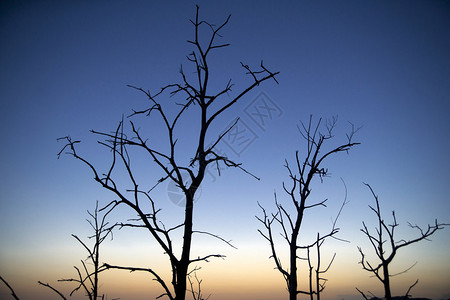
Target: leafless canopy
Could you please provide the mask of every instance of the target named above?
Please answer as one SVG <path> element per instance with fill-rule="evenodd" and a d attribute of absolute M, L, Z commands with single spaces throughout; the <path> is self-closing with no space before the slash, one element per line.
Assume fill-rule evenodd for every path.
<path fill-rule="evenodd" d="M 351 132 L 347 136 L 347 142 L 327 151 L 324 149 L 325 142 L 333 138 L 333 132 L 338 118 L 326 121 L 324 134 L 320 130 L 322 123 L 321 119 L 314 125 L 311 116 L 307 125 L 303 123 L 298 128 L 300 133 L 306 142 L 306 149 L 302 160 L 300 156 L 300 152 L 296 151 L 294 169 L 290 166 L 286 159 L 285 166 L 289 174 L 290 186 L 284 183 L 282 187 L 290 200 L 291 208 L 286 207 L 278 201 L 275 193 L 276 212 L 269 215 L 260 204 L 264 216 L 256 218 L 264 225 L 264 231 L 258 230 L 261 235 L 268 241 L 276 268 L 284 277 L 291 300 L 295 300 L 298 294 L 308 294 L 312 300 L 314 295 L 320 300 L 320 293 L 325 287 L 326 280 L 322 274 L 328 271 L 334 259 L 334 256 L 324 269 L 321 265 L 320 248 L 326 239 L 334 236 L 340 230 L 336 226 L 337 220 L 346 201 L 345 200 L 333 223 L 330 231 L 325 234 L 318 233 L 313 243 L 300 246 L 299 235 L 305 211 L 319 206 L 326 206 L 326 200 L 316 203 L 308 201 L 311 191 L 312 180 L 317 177 L 322 181 L 328 174 L 328 169 L 323 167 L 324 160 L 334 154 L 347 151 L 359 144 L 352 141 L 353 136 L 357 131 L 352 124 Z M 297 261 L 300 257 L 297 252 L 301 249 L 306 250 L 307 259 L 309 268 L 308 290 L 299 290 L 297 281 Z M 277 248 L 274 236 L 274 228 L 276 223 L 281 229 L 281 235 L 288 245 L 289 251 L 289 267 L 283 267 Z M 311 257 L 314 248 L 317 255 L 317 261 L 314 272 Z"/>
<path fill-rule="evenodd" d="M 65 151 L 89 167 L 93 173 L 95 181 L 115 195 L 114 206 L 121 205 L 128 206 L 138 216 L 139 226 L 145 227 L 170 260 L 172 270 L 171 289 L 168 283 L 151 268 L 122 267 L 109 265 L 103 265 L 107 268 L 127 269 L 131 271 L 138 270 L 150 272 L 163 289 L 161 296 L 166 296 L 170 299 L 185 299 L 188 269 L 192 263 L 204 261 L 213 257 L 223 257 L 219 254 L 213 254 L 202 257 L 191 258 L 191 246 L 193 231 L 193 219 L 194 197 L 204 178 L 206 169 L 210 164 L 220 164 L 245 170 L 240 163 L 235 162 L 215 151 L 216 146 L 227 132 L 215 137 L 208 133 L 213 126 L 214 121 L 253 89 L 269 79 L 276 80 L 277 72 L 271 72 L 262 62 L 256 70 L 241 62 L 242 66 L 251 79 L 251 83 L 234 96 L 230 96 L 233 85 L 230 79 L 223 89 L 213 92 L 209 92 L 210 69 L 208 63 L 209 54 L 227 47 L 228 43 L 218 42 L 222 29 L 229 23 L 230 15 L 219 27 L 200 19 L 198 6 L 195 19 L 191 20 L 194 30 L 193 38 L 187 41 L 193 46 L 193 50 L 187 57 L 194 70 L 193 79 L 186 75 L 183 68 L 180 69 L 181 82 L 163 86 L 156 94 L 139 87 L 130 86 L 144 94 L 148 101 L 148 108 L 141 110 L 134 110 L 128 118 L 130 131 L 123 120 L 118 125 L 112 133 L 91 130 L 100 138 L 99 143 L 111 151 L 111 163 L 105 171 L 101 171 L 90 161 L 77 152 L 78 141 L 64 136 L 66 144 L 59 154 Z M 156 200 L 151 196 L 151 191 L 140 187 L 143 181 L 138 179 L 132 164 L 132 158 L 129 151 L 130 146 L 142 150 L 147 156 L 164 174 L 155 185 L 171 180 L 182 192 L 185 199 L 185 215 L 178 225 L 168 228 L 160 222 Z M 197 138 L 188 141 L 196 149 L 188 163 L 179 158 L 177 143 L 180 139 L 189 139 L 183 135 L 177 136 L 180 120 L 187 115 L 187 110 L 194 110 L 197 117 L 191 121 L 199 125 Z M 154 141 L 144 137 L 134 120 L 139 117 L 158 117 L 161 121 L 163 127 L 156 130 L 165 130 L 168 140 L 167 151 L 157 150 Z M 164 95 L 183 98 L 183 103 L 177 103 L 178 111 L 173 117 L 168 112 L 166 104 L 158 100 Z M 174 249 L 171 234 L 176 230 L 183 230 L 182 251 Z M 122 190 L 123 181 L 119 184 L 113 176 L 120 170 L 125 170 L 130 185 Z M 182 177 L 183 173 L 188 174 L 190 181 Z M 143 211 L 150 203 L 151 211 Z M 207 38 L 199 38 L 205 34 Z M 178 257 L 175 253 L 182 253 Z"/>
<path fill-rule="evenodd" d="M 374 264 L 368 261 L 361 247 L 358 247 L 361 257 L 361 264 L 363 269 L 371 273 L 383 284 L 385 295 L 385 299 L 389 300 L 392 299 L 390 284 L 390 277 L 402 274 L 410 270 L 415 264 L 409 268 L 401 272 L 394 274 L 390 274 L 389 265 L 397 254 L 399 249 L 423 240 L 425 240 L 439 230 L 450 224 L 439 223 L 436 219 L 433 225 L 428 225 L 425 230 L 417 225 L 408 224 L 411 228 L 416 229 L 419 233 L 417 238 L 409 240 L 396 240 L 394 236 L 396 228 L 400 225 L 397 222 L 395 211 L 392 211 L 392 224 L 386 223 L 382 216 L 378 197 L 375 193 L 370 185 L 365 184 L 370 190 L 375 201 L 375 207 L 368 206 L 376 216 L 377 220 L 377 225 L 375 229 L 375 233 L 371 233 L 364 222 L 361 230 L 370 242 L 377 258 L 378 262 Z M 418 282 L 418 280 L 410 286 L 405 295 L 405 299 L 411 290 Z M 357 288 L 364 298 L 366 298 L 365 294 Z"/>

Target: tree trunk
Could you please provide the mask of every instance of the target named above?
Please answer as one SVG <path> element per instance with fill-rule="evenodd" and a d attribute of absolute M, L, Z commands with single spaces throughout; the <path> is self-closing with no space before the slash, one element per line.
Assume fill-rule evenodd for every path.
<path fill-rule="evenodd" d="M 186 199 L 185 222 L 184 230 L 183 245 L 182 253 L 179 265 L 177 271 L 177 282 L 175 290 L 175 300 L 185 300 L 185 297 L 187 285 L 187 279 L 188 269 L 190 261 L 190 254 L 192 238 L 193 224 L 193 196 L 187 194 Z"/>
<path fill-rule="evenodd" d="M 390 279 L 389 275 L 388 264 L 387 263 L 383 263 L 383 282 L 385 294 L 385 299 L 388 300 L 392 300 L 392 297 L 390 287 Z"/>
<path fill-rule="evenodd" d="M 184 264 L 180 264 L 179 268 L 177 271 L 177 283 L 175 291 L 175 300 L 185 300 L 186 294 L 187 282 L 186 280 L 188 267 Z"/>
<path fill-rule="evenodd" d="M 290 249 L 290 267 L 289 288 L 289 300 L 296 300 L 297 298 L 297 266 L 296 247 L 296 243 L 292 243 Z"/>
<path fill-rule="evenodd" d="M 297 219 L 296 225 L 293 231 L 290 246 L 290 267 L 289 274 L 290 272 L 289 283 L 289 300 L 296 300 L 297 298 L 298 283 L 297 280 L 297 239 L 301 222 L 301 220 Z"/>
<path fill-rule="evenodd" d="M 190 261 L 190 255 L 192 239 L 193 229 L 193 218 L 194 198 L 195 194 L 203 179 L 205 166 L 202 163 L 198 175 L 193 181 L 186 193 L 186 201 L 185 214 L 184 229 L 183 246 L 181 258 L 178 267 L 176 271 L 177 279 L 175 290 L 175 300 L 185 300 L 186 296 L 187 284 L 187 277 Z"/>

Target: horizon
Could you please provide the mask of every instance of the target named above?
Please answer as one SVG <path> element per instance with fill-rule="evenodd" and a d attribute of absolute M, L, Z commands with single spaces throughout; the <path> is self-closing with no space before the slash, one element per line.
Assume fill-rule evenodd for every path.
<path fill-rule="evenodd" d="M 288 300 L 285 281 L 272 260 L 270 246 L 258 232 L 263 226 L 254 216 L 263 216 L 258 202 L 270 213 L 276 210 L 274 196 L 288 206 L 289 198 L 283 190 L 282 182 L 290 183 L 284 159 L 294 166 L 296 151 L 304 155 L 305 147 L 297 126 L 313 115 L 313 120 L 339 118 L 328 148 L 344 142 L 352 127 L 360 128 L 353 140 L 361 144 L 326 161 L 330 176 L 314 182 L 311 196 L 314 203 L 329 199 L 326 206 L 306 213 L 300 237 L 305 244 L 331 227 L 343 201 L 347 200 L 337 223 L 339 240 L 327 240 L 322 251 L 324 262 L 337 256 L 324 278 L 328 279 L 321 300 L 362 299 L 356 288 L 383 297 L 382 285 L 360 266 L 360 245 L 372 259 L 370 243 L 361 231 L 363 221 L 374 231 L 377 219 L 369 207 L 375 203 L 366 182 L 379 197 L 383 217 L 390 222 L 394 210 L 399 224 L 396 234 L 397 240 L 414 238 L 419 231 L 408 227 L 407 221 L 424 228 L 436 220 L 449 225 L 450 190 L 447 171 L 450 167 L 450 140 L 445 137 L 450 129 L 450 34 L 450 6 L 446 1 L 312 2 L 245 2 L 175 1 L 170 3 L 144 1 L 76 2 L 26 1 L 20 3 L 8 0 L 0 3 L 0 100 L 2 145 L 1 149 L 0 252 L 0 274 L 13 288 L 21 300 L 59 299 L 53 291 L 38 284 L 38 279 L 68 293 L 73 285 L 56 280 L 76 276 L 75 268 L 87 253 L 71 233 L 88 242 L 92 232 L 86 220 L 98 201 L 101 208 L 114 199 L 95 183 L 89 169 L 68 155 L 56 156 L 65 144 L 57 138 L 68 135 L 81 142 L 77 151 L 102 167 L 109 163 L 110 153 L 100 146 L 89 129 L 110 132 L 135 109 L 147 107 L 144 95 L 126 85 L 132 85 L 154 93 L 166 84 L 180 81 L 180 65 L 189 77 L 193 74 L 186 56 L 192 49 L 187 41 L 193 37 L 192 19 L 199 4 L 199 17 L 219 25 L 232 15 L 219 40 L 231 46 L 216 49 L 210 60 L 211 78 L 210 91 L 222 90 L 231 77 L 235 85 L 229 93 L 233 97 L 253 81 L 240 62 L 256 68 L 263 61 L 270 71 L 280 73 L 276 78 L 279 84 L 269 80 L 250 92 L 217 120 L 208 137 L 211 141 L 237 121 L 247 134 L 238 144 L 235 137 L 222 140 L 216 149 L 244 167 L 251 175 L 235 168 L 208 171 L 195 200 L 194 230 L 207 231 L 231 242 L 236 249 L 217 239 L 206 236 L 195 236 L 192 257 L 213 253 L 225 254 L 225 259 L 215 258 L 198 265 L 205 297 L 211 294 L 210 300 Z M 408 272 L 392 277 L 392 295 L 403 295 L 418 278 L 418 283 L 410 292 L 413 298 L 450 299 L 450 231 L 448 226 L 426 240 L 401 249 L 392 264 L 392 273 L 400 273 L 414 265 Z M 170 283 L 170 265 L 161 248 L 144 232 L 125 228 L 115 231 L 113 240 L 106 239 L 102 245 L 101 261 L 116 265 L 155 268 Z M 163 291 L 151 275 L 110 269 L 100 274 L 101 292 L 113 298 L 140 300 L 157 297 Z M 177 187 L 164 182 L 151 191 L 166 225 L 175 226 L 183 212 Z M 195 112 L 195 106 L 180 123 L 178 147 L 181 159 L 188 161 L 196 154 L 191 143 L 198 125 L 189 118 Z M 138 155 L 134 163 L 143 189 L 150 190 L 161 177 L 160 171 Z M 162 150 L 167 145 L 156 120 L 149 119 L 141 128 Z M 136 216 L 126 207 L 118 206 L 108 218 L 111 223 L 123 221 Z M 5 285 L 0 282 L 0 299 L 13 299 Z M 301 262 L 299 285 L 305 289 L 305 264 Z M 280 235 L 282 262 L 287 265 L 287 258 Z M 160 99 L 174 102 L 185 99 L 165 96 Z M 70 299 L 86 298 L 82 292 L 76 292 Z M 181 235 L 175 232 L 175 245 L 179 246 Z"/>

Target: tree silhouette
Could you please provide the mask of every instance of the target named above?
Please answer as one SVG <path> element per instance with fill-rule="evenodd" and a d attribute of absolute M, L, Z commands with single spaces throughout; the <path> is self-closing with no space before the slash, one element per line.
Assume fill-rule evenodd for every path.
<path fill-rule="evenodd" d="M 100 219 L 99 213 L 98 202 L 93 213 L 87 211 L 91 219 L 86 219 L 94 231 L 94 235 L 90 236 L 89 239 L 94 239 L 94 243 L 92 247 L 90 247 L 77 236 L 73 234 L 72 235 L 85 249 L 88 253 L 86 260 L 81 260 L 82 270 L 76 266 L 74 266 L 77 272 L 78 278 L 63 279 L 57 280 L 60 282 L 74 282 L 78 285 L 71 291 L 70 296 L 83 287 L 86 297 L 90 300 L 95 300 L 100 298 L 99 291 L 99 273 L 107 269 L 100 265 L 100 246 L 107 237 L 112 234 L 112 230 L 114 226 L 109 226 L 109 222 L 106 221 L 107 216 L 112 210 L 109 205 L 102 209 L 106 211 Z M 64 300 L 68 299 L 64 295 L 64 294 L 50 284 L 38 281 L 39 284 L 52 290 L 61 298 Z M 6 285 L 11 292 L 12 297 L 17 300 L 19 299 L 14 290 L 8 283 L 7 281 L 0 276 L 0 280 Z M 101 295 L 101 299 L 104 299 L 105 295 Z M 87 266 L 92 264 L 92 268 Z"/>
<path fill-rule="evenodd" d="M 107 206 L 102 210 L 106 211 L 100 219 L 99 213 L 98 202 L 93 213 L 87 211 L 91 219 L 86 219 L 94 231 L 94 235 L 90 236 L 89 239 L 93 239 L 94 243 L 91 248 L 76 235 L 72 234 L 72 235 L 84 248 L 88 253 L 86 260 L 81 260 L 82 269 L 76 266 L 73 266 L 77 272 L 77 278 L 61 279 L 57 281 L 62 282 L 74 282 L 78 285 L 71 291 L 70 296 L 82 288 L 84 290 L 86 297 L 90 300 L 95 300 L 100 298 L 99 289 L 99 273 L 106 269 L 100 265 L 100 246 L 107 237 L 112 234 L 112 229 L 115 227 L 110 225 L 106 220 L 108 214 L 112 211 L 112 207 Z M 63 299 L 67 298 L 58 290 L 49 284 L 38 281 L 39 284 L 49 288 L 59 295 Z M 92 265 L 92 267 L 88 267 L 88 265 Z M 100 297 L 103 299 L 104 295 Z"/>
<path fill-rule="evenodd" d="M 403 274 L 414 266 L 396 274 L 391 274 L 389 266 L 400 249 L 423 240 L 425 240 L 439 230 L 450 224 L 439 223 L 436 219 L 434 225 L 428 225 L 426 229 L 423 229 L 417 225 L 408 224 L 410 227 L 419 231 L 418 237 L 414 239 L 408 240 L 403 239 L 396 241 L 394 236 L 395 230 L 399 224 L 397 223 L 395 211 L 392 211 L 392 217 L 393 219 L 391 224 L 387 224 L 384 220 L 381 213 L 379 199 L 369 184 L 365 184 L 370 190 L 377 206 L 373 207 L 369 205 L 370 209 L 374 212 L 377 218 L 377 225 L 375 228 L 375 234 L 370 232 L 363 220 L 363 227 L 361 230 L 370 242 L 378 260 L 376 264 L 371 263 L 367 260 L 366 256 L 361 247 L 358 247 L 361 257 L 361 264 L 363 269 L 373 274 L 383 285 L 386 300 L 392 300 L 390 280 L 392 276 Z M 411 289 L 418 283 L 417 279 L 408 289 L 404 297 L 407 298 Z M 366 300 L 367 296 L 360 290 L 356 288 Z"/>
<path fill-rule="evenodd" d="M 154 94 L 141 88 L 130 86 L 146 95 L 149 104 L 148 108 L 141 110 L 133 110 L 129 121 L 130 131 L 122 119 L 113 133 L 93 131 L 93 133 L 102 139 L 98 142 L 111 151 L 111 163 L 105 171 L 100 171 L 95 164 L 77 152 L 76 146 L 79 142 L 67 137 L 61 138 L 67 142 L 59 154 L 65 151 L 89 167 L 94 175 L 94 180 L 118 198 L 112 202 L 114 207 L 121 205 L 129 207 L 137 216 L 136 222 L 128 222 L 122 226 L 145 228 L 167 256 L 171 265 L 172 276 L 170 285 L 152 268 L 142 268 L 104 264 L 105 268 L 125 269 L 131 271 L 143 271 L 151 273 L 164 291 L 159 297 L 166 296 L 170 299 L 184 300 L 187 289 L 187 278 L 191 264 L 205 261 L 213 257 L 224 257 L 218 253 L 192 258 L 191 251 L 192 237 L 197 231 L 193 229 L 194 198 L 203 180 L 208 166 L 221 165 L 238 168 L 248 173 L 241 165 L 215 151 L 215 147 L 236 123 L 223 133 L 215 136 L 210 136 L 216 120 L 253 89 L 269 79 L 275 80 L 278 73 L 269 71 L 261 61 L 260 68 L 256 70 L 241 62 L 242 67 L 253 81 L 234 97 L 229 96 L 233 85 L 230 79 L 223 89 L 213 92 L 209 91 L 211 74 L 208 59 L 210 53 L 228 46 L 228 43 L 217 43 L 221 31 L 229 21 L 230 15 L 219 27 L 199 18 L 199 9 L 197 5 L 195 20 L 190 20 L 194 28 L 194 38 L 187 41 L 195 49 L 186 57 L 193 66 L 195 76 L 189 79 L 182 67 L 180 70 L 181 82 L 167 85 Z M 139 179 L 132 165 L 132 156 L 130 151 L 133 147 L 142 150 L 151 162 L 160 169 L 164 175 L 156 182 L 155 186 L 167 181 L 172 181 L 182 192 L 184 199 L 184 216 L 178 225 L 169 228 L 164 226 L 158 215 L 157 201 L 151 196 L 151 191 L 140 187 L 143 180 Z M 157 149 L 153 139 L 147 139 L 134 121 L 139 116 L 143 118 L 157 116 L 162 123 L 162 128 L 151 128 L 152 131 L 166 131 L 168 144 L 165 150 Z M 196 117 L 189 117 L 192 123 L 199 125 L 194 139 L 177 133 L 180 128 L 180 120 L 188 117 L 187 110 L 194 110 Z M 158 100 L 164 94 L 171 96 L 181 96 L 184 102 L 175 103 L 178 110 L 175 114 Z M 181 142 L 186 142 L 195 148 L 189 160 L 183 159 L 178 146 Z M 181 249 L 175 249 L 172 233 L 178 230 L 182 231 Z M 123 188 L 124 181 L 115 177 L 122 169 L 125 173 L 130 186 Z M 205 29 L 209 32 L 206 38 L 199 39 L 203 34 L 200 29 Z M 144 162 L 140 161 L 135 163 L 140 164 Z"/>
<path fill-rule="evenodd" d="M 207 300 L 210 298 L 210 294 L 207 298 L 204 298 L 202 292 L 201 288 L 202 280 L 200 280 L 195 272 L 193 272 L 193 276 L 190 276 L 192 275 L 188 274 L 188 279 L 190 287 L 190 290 L 193 300 Z M 195 278 L 195 283 L 191 278 Z M 195 284 L 196 282 L 196 286 Z"/>
<path fill-rule="evenodd" d="M 271 249 L 271 256 L 274 260 L 277 269 L 285 279 L 290 300 L 296 300 L 299 293 L 309 295 L 312 300 L 315 294 L 317 299 L 320 299 L 320 294 L 325 287 L 326 280 L 322 274 L 327 272 L 333 261 L 334 256 L 324 269 L 321 265 L 321 258 L 320 249 L 326 239 L 335 235 L 340 230 L 336 226 L 337 220 L 346 201 L 345 200 L 333 223 L 330 231 L 325 234 L 318 233 L 315 239 L 306 245 L 300 245 L 300 230 L 302 226 L 304 214 L 307 210 L 320 206 L 326 206 L 326 200 L 314 203 L 309 200 L 313 179 L 318 177 L 322 181 L 324 177 L 328 176 L 328 170 L 322 166 L 326 158 L 341 152 L 347 152 L 359 143 L 351 142 L 356 131 L 353 125 L 351 131 L 347 136 L 347 142 L 329 150 L 324 149 L 325 143 L 334 137 L 333 133 L 337 120 L 336 118 L 325 122 L 325 133 L 319 132 L 322 122 L 321 118 L 314 127 L 311 116 L 308 123 L 298 128 L 303 138 L 306 142 L 306 150 L 304 159 L 300 159 L 300 152 L 296 151 L 295 169 L 291 168 L 286 159 L 285 166 L 288 172 L 291 183 L 289 188 L 283 181 L 283 188 L 289 199 L 292 208 L 288 208 L 279 203 L 275 193 L 276 212 L 269 215 L 260 204 L 264 216 L 256 218 L 265 226 L 265 232 L 258 230 L 261 235 L 268 241 Z M 300 258 L 299 254 L 301 250 L 306 251 L 306 257 L 301 258 L 308 260 L 308 290 L 302 290 L 298 289 L 298 267 L 297 263 Z M 283 267 L 274 234 L 274 227 L 277 223 L 281 229 L 281 235 L 287 243 L 289 254 L 289 267 Z M 312 264 L 312 253 L 315 249 L 316 256 L 316 266 Z"/>

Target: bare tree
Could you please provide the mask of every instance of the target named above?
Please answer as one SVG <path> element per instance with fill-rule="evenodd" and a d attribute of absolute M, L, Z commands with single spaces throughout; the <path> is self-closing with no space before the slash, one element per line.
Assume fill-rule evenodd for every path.
<path fill-rule="evenodd" d="M 363 269 L 373 274 L 383 285 L 386 300 L 392 300 L 390 280 L 391 277 L 402 274 L 410 270 L 415 264 L 409 268 L 396 274 L 391 274 L 389 267 L 399 249 L 426 239 L 439 230 L 450 224 L 439 223 L 436 219 L 433 225 L 428 225 L 426 229 L 423 229 L 417 225 L 408 224 L 410 227 L 419 231 L 418 237 L 414 239 L 408 240 L 403 239 L 396 241 L 394 236 L 395 230 L 399 224 L 397 223 L 395 211 L 392 211 L 392 224 L 387 224 L 384 220 L 381 213 L 379 199 L 369 184 L 364 184 L 369 188 L 376 203 L 376 207 L 368 206 L 375 214 L 377 218 L 377 225 L 375 228 L 375 234 L 371 233 L 364 222 L 361 230 L 370 242 L 377 258 L 378 262 L 374 264 L 369 262 L 361 247 L 358 247 L 361 257 L 361 264 Z M 411 289 L 418 283 L 417 279 L 408 289 L 404 297 L 407 298 Z M 366 300 L 368 298 L 362 291 L 356 288 Z"/>
<path fill-rule="evenodd" d="M 290 300 L 296 300 L 299 293 L 309 295 L 312 300 L 315 294 L 317 299 L 320 299 L 320 294 L 325 287 L 326 280 L 322 274 L 328 271 L 334 259 L 334 255 L 325 268 L 322 267 L 320 249 L 327 238 L 332 237 L 340 230 L 335 225 L 346 201 L 345 199 L 332 225 L 331 230 L 322 236 L 319 232 L 313 241 L 305 245 L 300 245 L 300 231 L 306 210 L 321 206 L 326 206 L 326 200 L 313 204 L 309 199 L 313 179 L 318 177 L 322 181 L 324 177 L 328 176 L 328 170 L 322 166 L 325 160 L 332 155 L 342 152 L 346 152 L 358 144 L 351 140 L 356 131 L 353 125 L 346 142 L 328 151 L 324 149 L 324 143 L 334 137 L 333 132 L 338 119 L 327 120 L 325 125 L 326 133 L 321 133 L 320 128 L 322 124 L 321 118 L 314 127 L 311 116 L 308 124 L 301 123 L 302 126 L 298 128 L 307 145 L 304 159 L 300 159 L 300 152 L 296 151 L 295 169 L 292 169 L 287 160 L 285 164 L 291 183 L 289 188 L 283 181 L 283 188 L 289 199 L 292 209 L 286 207 L 279 203 L 275 193 L 276 212 L 269 215 L 260 204 L 264 216 L 256 218 L 265 226 L 265 232 L 258 230 L 261 235 L 269 242 L 271 250 L 271 256 L 274 260 L 276 267 L 285 279 Z M 281 235 L 287 243 L 289 250 L 289 267 L 283 267 L 279 254 L 274 236 L 274 224 L 278 224 L 281 228 Z M 306 251 L 306 257 L 301 258 L 308 261 L 308 290 L 300 290 L 298 286 L 297 263 L 300 258 L 299 251 Z M 312 261 L 312 253 L 314 249 L 317 256 L 315 270 Z"/>
<path fill-rule="evenodd" d="M 203 297 L 201 286 L 202 282 L 197 276 L 197 272 L 193 272 L 194 275 L 192 277 L 189 273 L 188 278 L 188 279 L 190 287 L 190 290 L 193 300 L 208 300 L 210 297 L 210 295 L 206 298 Z M 193 277 L 195 279 L 195 283 L 191 278 Z"/>
<path fill-rule="evenodd" d="M 156 131 L 166 130 L 169 145 L 165 150 L 157 149 L 153 140 L 145 138 L 133 120 L 129 122 L 131 129 L 129 133 L 122 119 L 113 133 L 91 131 L 102 139 L 98 142 L 111 151 L 111 163 L 105 171 L 101 171 L 89 160 L 78 154 L 75 147 L 79 141 L 75 141 L 68 137 L 63 138 L 67 143 L 59 154 L 66 150 L 71 155 L 89 167 L 94 175 L 94 179 L 104 188 L 114 194 L 118 198 L 112 202 L 114 206 L 123 205 L 129 207 L 137 216 L 138 224 L 127 226 L 144 227 L 168 257 L 171 265 L 172 277 L 171 282 L 172 288 L 154 269 L 105 265 L 105 268 L 125 269 L 131 271 L 139 270 L 151 273 L 164 290 L 160 297 L 166 296 L 170 299 L 184 300 L 187 289 L 187 277 L 191 263 L 201 262 L 213 257 L 224 257 L 218 253 L 192 258 L 191 247 L 193 234 L 197 232 L 193 229 L 194 198 L 204 178 L 208 166 L 213 165 L 217 166 L 222 165 L 238 168 L 248 173 L 241 165 L 216 152 L 215 147 L 236 123 L 223 133 L 212 137 L 210 132 L 216 120 L 250 91 L 269 79 L 276 80 L 276 75 L 280 72 L 270 72 L 261 61 L 259 70 L 252 70 L 248 65 L 241 63 L 245 71 L 252 78 L 252 82 L 234 97 L 229 95 L 233 86 L 230 79 L 223 89 L 213 92 L 208 89 L 211 75 L 208 60 L 209 54 L 228 46 L 228 43 L 216 43 L 221 31 L 229 21 L 230 15 L 219 27 L 199 18 L 199 9 L 197 5 L 196 17 L 191 22 L 194 27 L 194 38 L 187 41 L 195 48 L 187 57 L 194 70 L 194 78 L 190 79 L 181 67 L 181 83 L 168 84 L 154 94 L 141 88 L 132 87 L 144 94 L 148 100 L 149 107 L 142 110 L 134 110 L 129 118 L 156 116 L 160 118 L 163 126 Z M 171 180 L 181 190 L 185 200 L 184 204 L 185 214 L 179 224 L 172 227 L 165 227 L 158 216 L 157 201 L 151 196 L 151 190 L 139 187 L 142 181 L 138 179 L 132 163 L 129 147 L 141 149 L 163 174 L 155 185 Z M 191 120 L 200 126 L 196 133 L 197 137 L 193 139 L 179 133 L 180 127 L 180 119 L 186 118 L 188 109 L 193 110 L 197 117 Z M 171 96 L 182 96 L 184 103 L 177 103 L 178 110 L 172 118 L 171 111 L 157 99 L 167 93 Z M 190 143 L 195 149 L 189 161 L 181 157 L 178 145 L 180 141 Z M 183 236 L 181 249 L 175 249 L 172 233 L 177 230 L 181 230 Z M 113 177 L 123 169 L 129 181 L 128 187 L 122 188 L 125 183 Z M 201 29 L 208 29 L 209 37 L 200 39 Z M 185 173 L 190 179 L 186 181 Z M 148 178 L 144 178 L 144 182 L 148 182 Z M 150 210 L 145 209 L 149 204 Z M 143 164 L 140 160 L 137 164 Z"/>
<path fill-rule="evenodd" d="M 112 234 L 113 224 L 112 226 L 105 220 L 114 207 L 113 205 L 108 205 L 102 209 L 106 212 L 100 218 L 99 213 L 98 202 L 96 202 L 96 206 L 93 213 L 86 211 L 92 219 L 87 219 L 87 221 L 93 230 L 95 235 L 89 236 L 89 239 L 93 239 L 94 243 L 91 248 L 76 235 L 72 234 L 72 235 L 84 248 L 88 253 L 86 260 L 81 260 L 82 270 L 76 266 L 74 266 L 78 276 L 77 278 L 63 279 L 57 280 L 60 282 L 74 282 L 78 285 L 71 291 L 70 296 L 71 296 L 82 287 L 89 300 L 95 300 L 99 298 L 103 299 L 104 295 L 100 296 L 99 291 L 99 273 L 106 269 L 100 265 L 100 246 L 107 237 Z M 39 284 L 49 288 L 59 295 L 63 299 L 67 298 L 58 290 L 49 284 L 38 281 Z M 92 265 L 92 268 L 87 266 Z"/>

